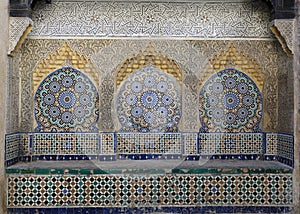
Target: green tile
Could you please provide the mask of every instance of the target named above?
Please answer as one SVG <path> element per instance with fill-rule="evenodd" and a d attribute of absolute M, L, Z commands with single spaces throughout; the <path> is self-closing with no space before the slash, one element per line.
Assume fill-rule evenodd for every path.
<path fill-rule="evenodd" d="M 42 169 L 39 168 L 35 169 L 35 174 L 50 174 L 50 169 Z"/>
<path fill-rule="evenodd" d="M 20 173 L 20 169 L 6 169 L 6 173 L 9 174 L 15 174 Z"/>
<path fill-rule="evenodd" d="M 21 174 L 34 174 L 34 169 L 21 169 Z"/>

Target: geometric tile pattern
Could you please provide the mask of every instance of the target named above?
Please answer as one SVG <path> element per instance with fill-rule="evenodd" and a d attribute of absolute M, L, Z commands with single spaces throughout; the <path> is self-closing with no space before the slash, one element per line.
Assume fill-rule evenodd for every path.
<path fill-rule="evenodd" d="M 278 134 L 276 133 L 266 133 L 266 155 L 277 155 L 278 139 Z"/>
<path fill-rule="evenodd" d="M 13 134 L 11 135 L 6 135 L 5 140 L 5 157 L 6 165 L 10 165 L 18 161 L 20 154 L 20 149 L 19 151 L 20 145 L 20 135 L 18 134 Z"/>
<path fill-rule="evenodd" d="M 289 165 L 292 166 L 293 166 L 294 158 L 294 139 L 292 135 L 282 134 L 279 133 L 278 135 L 277 152 L 278 159 L 279 161 Z"/>
<path fill-rule="evenodd" d="M 205 83 L 200 91 L 199 110 L 201 126 L 200 131 L 203 132 L 257 132 L 260 130 L 259 125 L 261 120 L 262 110 L 262 96 L 258 88 L 252 79 L 245 74 L 235 69 L 225 69 L 211 76 Z"/>
<path fill-rule="evenodd" d="M 20 151 L 20 155 L 26 156 L 31 154 L 32 150 L 31 152 L 30 143 L 30 135 L 29 135 L 25 133 L 21 133 L 20 136 L 20 142 L 19 146 Z"/>
<path fill-rule="evenodd" d="M 128 77 L 120 86 L 116 102 L 118 118 L 122 126 L 122 131 L 129 132 L 177 132 L 181 114 L 181 93 L 175 78 L 153 67 L 146 67 L 135 72 Z"/>
<path fill-rule="evenodd" d="M 9 175 L 7 180 L 8 188 L 8 207 L 86 207 L 90 206 L 107 207 L 130 207 L 165 206 L 209 206 L 214 205 L 245 206 L 250 205 L 255 206 L 260 205 L 267 206 L 292 205 L 293 201 L 292 174 L 251 174 L 229 175 L 193 175 L 173 174 L 171 175 L 143 175 L 139 176 L 133 175 L 129 176 L 123 175 L 35 175 L 28 176 L 14 175 Z"/>
<path fill-rule="evenodd" d="M 115 137 L 114 133 L 100 133 L 100 154 L 115 154 Z"/>
<path fill-rule="evenodd" d="M 265 156 L 266 154 L 266 160 L 275 160 L 275 159 L 283 163 L 293 167 L 294 165 L 294 139 L 293 135 L 278 133 L 266 133 L 266 151 Z"/>
<path fill-rule="evenodd" d="M 95 155 L 99 153 L 99 149 L 98 144 L 99 138 L 98 133 L 81 133 L 83 134 L 77 133 L 62 133 L 58 134 L 54 133 L 36 133 L 32 135 L 33 151 L 33 155 L 46 155 L 67 154 L 71 155 L 76 154 Z"/>
<path fill-rule="evenodd" d="M 202 155 L 228 154 L 263 154 L 263 141 L 264 143 L 263 133 L 199 133 L 199 137 L 200 153 Z"/>
<path fill-rule="evenodd" d="M 184 144 L 184 150 L 183 154 L 188 155 L 197 155 L 198 153 L 198 133 L 182 133 L 182 141 Z"/>
<path fill-rule="evenodd" d="M 74 131 L 79 132 L 97 131 L 96 123 L 97 123 L 99 115 L 99 99 L 97 89 L 89 78 L 80 71 L 69 67 L 64 67 L 53 72 L 46 77 L 39 86 L 35 94 L 35 117 L 37 124 L 35 131 L 40 132 L 70 132 Z"/>
<path fill-rule="evenodd" d="M 181 133 L 117 133 L 116 142 L 117 149 L 117 153 L 126 154 L 140 154 L 138 153 L 147 154 L 181 154 L 182 152 L 181 137 Z"/>
<path fill-rule="evenodd" d="M 226 159 L 231 156 L 240 159 L 245 156 L 255 159 L 264 156 L 266 160 L 278 160 L 291 166 L 293 165 L 293 136 L 291 135 L 272 133 L 190 133 L 186 132 L 174 133 L 120 133 L 108 132 L 106 133 L 19 133 L 6 135 L 5 150 L 6 150 L 5 157 L 6 165 L 11 165 L 20 160 L 28 160 L 27 158 L 36 156 L 46 160 L 47 158 L 43 156 L 53 156 L 52 159 L 56 159 L 61 155 L 69 157 L 63 159 L 70 159 L 71 157 L 91 155 L 97 156 L 100 155 L 125 155 L 147 154 L 140 158 L 153 158 L 157 155 L 169 155 L 201 156 L 218 157 L 222 159 Z"/>

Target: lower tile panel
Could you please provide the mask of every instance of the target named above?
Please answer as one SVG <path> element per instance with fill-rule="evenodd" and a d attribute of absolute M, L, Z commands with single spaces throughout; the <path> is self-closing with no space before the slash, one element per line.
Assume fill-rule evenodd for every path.
<path fill-rule="evenodd" d="M 163 207 L 224 206 L 282 206 L 284 207 L 293 205 L 292 184 L 292 174 L 254 174 L 212 175 L 196 175 L 172 174 L 168 175 L 137 176 L 133 175 L 64 175 L 8 175 L 8 207 L 13 208 L 38 207 L 36 208 L 59 207 L 77 207 L 130 208 Z"/>

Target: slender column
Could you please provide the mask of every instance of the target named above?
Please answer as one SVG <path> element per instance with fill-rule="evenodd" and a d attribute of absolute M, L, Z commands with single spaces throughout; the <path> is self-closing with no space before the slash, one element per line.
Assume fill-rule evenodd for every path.
<path fill-rule="evenodd" d="M 8 43 L 8 24 L 9 20 L 8 9 L 8 0 L 1 0 L 0 3 L 0 41 L 0 82 L 1 80 L 0 89 L 0 185 L 0 213 L 6 213 L 6 180 L 5 173 L 4 160 L 5 132 L 6 122 L 5 118 L 6 108 L 6 103 L 7 69 L 7 63 L 8 57 L 7 59 Z"/>

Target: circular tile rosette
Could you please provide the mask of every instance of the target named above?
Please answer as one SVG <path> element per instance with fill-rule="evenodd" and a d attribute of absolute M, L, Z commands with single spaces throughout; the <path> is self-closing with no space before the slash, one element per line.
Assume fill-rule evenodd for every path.
<path fill-rule="evenodd" d="M 178 131 L 178 126 L 181 115 L 181 97 L 180 90 L 175 79 L 162 71 L 152 67 L 146 67 L 130 75 L 128 79 L 122 83 L 119 90 L 116 103 L 119 122 L 121 123 L 122 127 L 121 131 L 138 132 L 174 132 Z"/>
<path fill-rule="evenodd" d="M 202 132 L 256 132 L 260 131 L 259 126 L 262 115 L 262 96 L 258 88 L 252 79 L 245 74 L 235 69 L 226 69 L 215 74 L 209 78 L 200 91 L 200 107 L 199 111 L 200 115 L 200 121 L 202 126 L 200 130 Z"/>
<path fill-rule="evenodd" d="M 88 77 L 78 70 L 69 67 L 65 67 L 55 71 L 48 75 L 39 86 L 35 95 L 35 117 L 37 124 L 35 131 L 44 132 L 64 132 L 77 131 L 84 132 L 97 131 L 96 124 L 99 117 L 99 101 L 97 89 Z"/>

